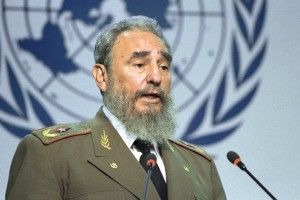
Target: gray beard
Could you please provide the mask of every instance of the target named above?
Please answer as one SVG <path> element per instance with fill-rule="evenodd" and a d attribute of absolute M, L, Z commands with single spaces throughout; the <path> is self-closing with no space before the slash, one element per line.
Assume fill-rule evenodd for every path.
<path fill-rule="evenodd" d="M 151 142 L 156 142 L 160 144 L 166 139 L 173 138 L 176 126 L 175 117 L 175 107 L 172 98 L 170 94 L 166 94 L 159 88 L 154 88 L 161 92 L 161 100 L 163 105 L 160 111 L 154 111 L 140 112 L 136 111 L 134 107 L 135 103 L 140 96 L 155 86 L 149 87 L 142 90 L 138 92 L 130 97 L 125 88 L 115 89 L 113 82 L 115 81 L 110 77 L 108 84 L 107 90 L 103 96 L 103 101 L 105 105 L 109 110 L 113 114 L 123 123 L 129 133 L 132 134 L 141 139 L 150 141 Z M 148 106 L 151 108 L 151 105 Z"/>

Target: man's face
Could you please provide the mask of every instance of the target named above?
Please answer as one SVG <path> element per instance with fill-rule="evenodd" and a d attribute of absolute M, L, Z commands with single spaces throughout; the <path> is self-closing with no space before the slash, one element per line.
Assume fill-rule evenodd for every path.
<path fill-rule="evenodd" d="M 128 132 L 139 138 L 151 141 L 155 141 L 162 143 L 164 140 L 172 137 L 174 133 L 176 125 L 175 118 L 175 108 L 172 97 L 170 94 L 171 80 L 170 64 L 168 61 L 165 47 L 158 37 L 151 33 L 140 31 L 128 31 L 119 35 L 114 45 L 112 52 L 112 65 L 108 74 L 106 67 L 102 64 L 95 64 L 92 72 L 98 86 L 103 94 L 103 101 L 105 105 L 124 125 Z"/>
<path fill-rule="evenodd" d="M 164 96 L 170 92 L 171 78 L 170 64 L 165 55 L 166 50 L 160 39 L 155 35 L 153 33 L 140 31 L 126 31 L 118 36 L 112 51 L 112 62 L 110 78 L 113 76 L 114 86 L 115 92 L 124 90 L 128 98 L 131 99 L 132 105 L 136 112 L 143 113 L 156 113 L 160 111 L 164 105 Z"/>

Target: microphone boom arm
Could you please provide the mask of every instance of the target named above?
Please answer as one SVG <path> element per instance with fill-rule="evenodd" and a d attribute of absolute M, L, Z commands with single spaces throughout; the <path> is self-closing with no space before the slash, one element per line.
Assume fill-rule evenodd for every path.
<path fill-rule="evenodd" d="M 244 170 L 257 184 L 270 196 L 273 200 L 277 200 L 267 189 L 267 188 L 262 185 L 258 180 L 259 179 L 256 179 L 254 175 L 246 168 Z"/>

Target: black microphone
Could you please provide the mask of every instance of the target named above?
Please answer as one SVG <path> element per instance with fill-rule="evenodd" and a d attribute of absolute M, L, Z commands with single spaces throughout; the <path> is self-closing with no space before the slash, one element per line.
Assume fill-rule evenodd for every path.
<path fill-rule="evenodd" d="M 237 166 L 242 170 L 246 172 L 262 189 L 274 200 L 276 200 L 276 199 L 262 184 L 252 175 L 250 171 L 249 172 L 245 165 L 241 160 L 239 156 L 236 152 L 232 151 L 230 151 L 227 153 L 227 157 L 230 162 Z"/>
<path fill-rule="evenodd" d="M 149 182 L 151 175 L 153 167 L 156 165 L 156 160 L 157 160 L 156 156 L 152 153 L 148 153 L 150 154 L 143 154 L 140 158 L 140 162 L 145 169 L 147 170 L 147 174 L 145 187 L 143 199 L 146 200 L 148 190 Z"/>

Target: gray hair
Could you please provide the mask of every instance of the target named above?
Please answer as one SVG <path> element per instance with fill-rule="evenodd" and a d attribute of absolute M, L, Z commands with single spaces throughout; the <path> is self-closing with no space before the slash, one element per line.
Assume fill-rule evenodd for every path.
<path fill-rule="evenodd" d="M 172 54 L 170 46 L 163 34 L 161 29 L 156 20 L 143 16 L 134 16 L 112 24 L 105 28 L 99 35 L 96 42 L 95 47 L 94 55 L 95 63 L 103 64 L 109 72 L 112 64 L 112 55 L 111 55 L 114 44 L 118 36 L 123 32 L 130 30 L 139 30 L 152 33 L 159 37 L 163 43 L 166 48 L 167 58 L 170 64 L 172 61 Z"/>

